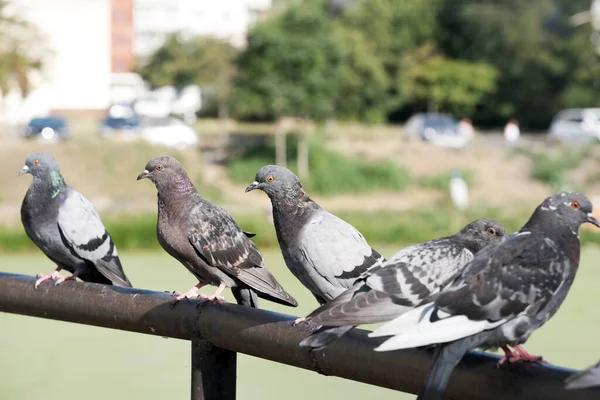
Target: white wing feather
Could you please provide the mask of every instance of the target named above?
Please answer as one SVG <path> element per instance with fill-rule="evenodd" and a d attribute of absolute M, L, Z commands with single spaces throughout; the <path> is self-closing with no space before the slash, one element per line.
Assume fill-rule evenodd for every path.
<path fill-rule="evenodd" d="M 59 210 L 58 223 L 62 233 L 71 246 L 74 252 L 81 258 L 93 261 L 99 260 L 107 255 L 110 249 L 110 240 L 107 238 L 103 241 L 93 248 L 86 249 L 85 247 L 89 245 L 92 240 L 101 240 L 106 233 L 106 231 L 95 208 L 86 198 L 76 191 L 71 189 L 65 201 L 61 206 Z M 113 255 L 116 256 L 116 248 L 114 248 Z"/>
<path fill-rule="evenodd" d="M 463 315 L 454 316 L 438 310 L 439 319 L 434 322 L 429 321 L 434 308 L 432 302 L 413 310 L 387 323 L 368 336 L 373 337 L 395 335 L 377 347 L 375 351 L 388 351 L 411 348 L 453 341 L 494 328 L 506 322 L 505 320 L 490 322 L 486 320 L 474 321 Z"/>

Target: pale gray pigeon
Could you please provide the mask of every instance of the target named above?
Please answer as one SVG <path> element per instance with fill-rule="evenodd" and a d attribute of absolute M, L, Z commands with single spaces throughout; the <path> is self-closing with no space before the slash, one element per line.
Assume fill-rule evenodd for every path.
<path fill-rule="evenodd" d="M 425 381 L 424 387 L 418 398 L 428 400 L 441 399 L 452 371 L 468 350 L 478 347 L 490 348 L 501 347 L 506 353 L 500 363 L 521 361 L 540 362 L 542 357 L 530 355 L 521 347 L 535 330 L 539 328 L 555 314 L 564 300 L 573 282 L 579 265 L 580 249 L 578 230 L 581 224 L 588 222 L 600 227 L 600 222 L 592 216 L 592 203 L 582 194 L 561 192 L 546 199 L 537 208 L 529 220 L 518 233 L 505 236 L 487 246 L 475 255 L 474 259 L 443 288 L 434 301 L 426 303 L 386 323 L 368 336 L 393 336 L 378 346 L 375 351 L 388 351 L 437 344 L 432 367 Z"/>
<path fill-rule="evenodd" d="M 371 248 L 361 233 L 350 224 L 323 209 L 306 194 L 298 177 L 286 168 L 274 165 L 269 165 L 261 168 L 256 174 L 255 181 L 246 188 L 246 192 L 256 189 L 261 189 L 268 195 L 272 203 L 274 223 L 277 236 L 284 259 L 289 269 L 314 296 L 321 305 L 331 300 L 353 286 L 355 281 L 368 269 L 384 261 L 383 257 L 376 251 Z M 305 319 L 300 317 L 297 322 Z"/>
<path fill-rule="evenodd" d="M 174 157 L 163 156 L 155 158 L 149 161 L 144 172 L 137 177 L 138 180 L 146 178 L 154 183 L 158 192 L 158 210 L 157 233 L 158 241 L 167 252 L 181 263 L 198 279 L 199 283 L 184 293 L 179 293 L 174 302 L 187 298 L 196 297 L 198 288 L 207 285 L 213 285 L 219 287 L 213 296 L 199 296 L 206 300 L 224 300 L 220 294 L 226 287 L 230 287 L 238 304 L 254 307 L 258 304 L 257 296 L 278 303 L 289 306 L 297 306 L 296 300 L 286 292 L 264 265 L 263 259 L 256 247 L 248 237 L 254 235 L 241 230 L 237 223 L 227 211 L 209 202 L 200 196 L 183 167 Z"/>
<path fill-rule="evenodd" d="M 401 250 L 381 265 L 366 271 L 353 287 L 311 313 L 306 320 L 324 326 L 299 343 L 302 347 L 320 348 L 339 338 L 344 331 L 332 329 L 330 327 L 346 326 L 348 331 L 356 325 L 386 322 L 408 311 L 436 295 L 444 284 L 470 261 L 477 252 L 492 241 L 504 235 L 504 227 L 495 220 L 483 218 L 473 221 L 454 235 L 414 245 Z"/>
<path fill-rule="evenodd" d="M 21 209 L 21 219 L 27 235 L 57 266 L 54 272 L 48 275 L 39 275 L 34 287 L 51 278 L 57 285 L 66 280 L 79 278 L 84 281 L 118 286 L 131 287 L 131 284 L 125 275 L 118 256 L 116 247 L 93 205 L 81 194 L 66 184 L 58 165 L 52 156 L 46 153 L 32 153 L 26 160 L 25 165 L 18 175 L 29 173 L 33 176 L 33 180 L 24 198 Z M 70 277 L 60 277 L 59 272 L 62 268 L 72 273 Z"/>
<path fill-rule="evenodd" d="M 583 389 L 593 387 L 600 387 L 600 361 L 598 363 L 578 373 L 572 375 L 568 377 L 565 381 L 565 389 Z"/>

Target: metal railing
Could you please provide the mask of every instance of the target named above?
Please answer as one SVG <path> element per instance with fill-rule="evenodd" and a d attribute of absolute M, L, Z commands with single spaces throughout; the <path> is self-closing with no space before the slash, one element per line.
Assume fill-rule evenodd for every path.
<path fill-rule="evenodd" d="M 173 308 L 169 306 L 170 294 L 143 290 L 77 282 L 66 282 L 58 286 L 44 285 L 34 290 L 34 277 L 0 272 L 0 311 L 187 340 L 191 341 L 192 374 L 191 379 L 191 400 L 231 400 L 236 398 L 236 353 L 242 353 L 328 375 L 340 377 L 404 392 L 417 393 L 430 366 L 432 351 L 415 349 L 391 352 L 374 352 L 373 348 L 383 340 L 367 338 L 367 331 L 356 329 L 323 350 L 311 351 L 297 344 L 315 328 L 304 324 L 291 326 L 295 317 L 226 303 L 203 303 L 182 301 Z M 563 390 L 563 379 L 576 371 L 547 365 L 497 367 L 498 356 L 480 352 L 473 352 L 466 356 L 454 372 L 446 393 L 446 397 L 463 400 L 478 399 L 498 400 L 503 399 L 543 400 L 565 399 L 574 400 L 600 398 L 600 391 L 591 389 L 570 391 Z"/>

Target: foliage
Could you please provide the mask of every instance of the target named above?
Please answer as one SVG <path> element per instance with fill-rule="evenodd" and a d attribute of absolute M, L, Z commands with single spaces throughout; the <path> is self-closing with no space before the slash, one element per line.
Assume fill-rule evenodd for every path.
<path fill-rule="evenodd" d="M 496 219 L 503 224 L 507 232 L 517 231 L 529 217 L 532 210 L 524 206 L 515 210 L 483 209 L 472 209 L 464 213 L 456 213 L 450 205 L 399 211 L 384 211 L 368 213 L 360 212 L 335 212 L 338 216 L 355 226 L 371 243 L 384 244 L 392 244 L 398 248 L 408 245 L 452 234 L 474 219 L 483 217 Z M 143 250 L 160 249 L 156 236 L 156 214 L 149 214 L 123 218 L 106 220 L 105 224 L 120 251 L 136 249 Z M 235 219 L 243 229 L 257 234 L 252 239 L 260 249 L 278 246 L 277 239 L 271 222 L 263 215 L 235 214 Z M 0 229 L 0 251 L 7 253 L 39 251 L 21 228 L 7 229 Z M 600 235 L 593 231 L 581 229 L 581 244 L 595 243 L 600 245 Z"/>
<path fill-rule="evenodd" d="M 44 46 L 44 42 L 39 35 L 36 29 L 26 21 L 8 11 L 10 3 L 7 1 L 0 0 L 0 36 L 2 40 L 0 44 L 0 97 L 8 93 L 13 87 L 17 87 L 23 97 L 27 96 L 31 88 L 31 73 L 34 71 L 41 71 L 43 68 L 43 56 L 49 53 Z"/>
<path fill-rule="evenodd" d="M 235 48 L 225 40 L 211 37 L 194 37 L 186 40 L 179 32 L 167 36 L 163 45 L 159 48 L 144 61 L 136 67 L 137 72 L 154 87 L 166 86 L 171 85 L 178 89 L 194 84 L 203 88 L 204 92 L 208 92 L 216 102 L 227 102 L 231 94 L 231 85 L 234 74 L 233 59 L 236 53 Z"/>
<path fill-rule="evenodd" d="M 309 144 L 310 157 L 309 161 L 311 174 L 309 179 L 303 182 L 307 192 L 328 195 L 367 192 L 380 189 L 401 190 L 407 186 L 410 181 L 408 171 L 401 167 L 391 160 L 374 163 L 352 157 L 348 157 L 340 153 L 326 149 L 320 142 L 312 140 Z M 273 155 L 275 150 L 269 146 L 258 146 L 249 149 L 241 156 L 232 161 L 228 166 L 228 176 L 234 181 L 240 183 L 248 183 L 250 178 L 262 166 L 274 163 Z M 288 160 L 295 160 L 297 142 L 289 139 L 287 148 L 288 152 Z"/>
<path fill-rule="evenodd" d="M 484 63 L 473 63 L 461 60 L 452 60 L 441 55 L 430 42 L 412 51 L 406 52 L 404 56 L 405 71 L 402 78 L 404 92 L 408 100 L 414 103 L 422 102 L 429 105 L 431 111 L 453 112 L 457 115 L 470 115 L 485 96 L 495 90 L 495 82 L 498 75 L 494 68 Z"/>
<path fill-rule="evenodd" d="M 250 32 L 247 47 L 234 58 L 232 48 L 210 46 L 206 39 L 192 39 L 185 41 L 173 35 L 140 70 L 154 85 L 196 83 L 216 85 L 215 93 L 224 93 L 223 103 L 230 100 L 236 116 L 249 119 L 272 119 L 286 116 L 312 119 L 321 122 L 329 118 L 378 122 L 404 117 L 428 107 L 472 117 L 476 124 L 503 126 L 508 118 L 517 118 L 523 128 L 547 128 L 551 119 L 561 108 L 595 106 L 600 100 L 600 61 L 591 42 L 591 23 L 575 27 L 569 21 L 570 16 L 590 8 L 589 0 L 500 0 L 496 1 L 480 0 L 355 0 L 333 9 L 330 0 L 279 0 L 270 17 L 256 25 Z M 209 50 L 191 51 L 195 45 Z M 236 69 L 235 85 L 230 86 Z"/>
<path fill-rule="evenodd" d="M 580 166 L 583 160 L 590 156 L 593 149 L 592 147 L 578 148 L 559 148 L 561 147 L 547 151 L 541 151 L 529 154 L 533 162 L 533 167 L 531 171 L 531 177 L 549 185 L 555 190 L 575 189 L 564 187 L 568 184 L 567 179 L 567 174 Z"/>
<path fill-rule="evenodd" d="M 482 61 L 491 65 L 500 73 L 496 92 L 487 98 L 475 117 L 479 121 L 502 124 L 510 117 L 517 117 L 523 126 L 546 128 L 551 118 L 560 108 L 568 106 L 590 106 L 600 101 L 600 91 L 584 90 L 589 81 L 589 66 L 597 63 L 597 56 L 590 41 L 590 24 L 573 28 L 568 19 L 575 13 L 589 9 L 589 1 L 577 0 L 538 0 L 527 2 L 511 0 L 465 2 L 461 0 L 444 0 L 444 6 L 438 14 L 439 29 L 438 45 L 450 58 L 460 58 L 475 62 Z"/>
<path fill-rule="evenodd" d="M 318 0 L 300 4 L 295 3 L 278 15 L 255 27 L 249 34 L 247 48 L 238 58 L 236 63 L 239 73 L 236 83 L 236 92 L 234 108 L 238 115 L 271 116 L 281 117 L 286 116 L 308 118 L 322 122 L 333 114 L 335 103 L 338 97 L 340 69 L 342 62 L 342 53 L 333 33 L 333 27 L 329 22 L 323 2 Z"/>

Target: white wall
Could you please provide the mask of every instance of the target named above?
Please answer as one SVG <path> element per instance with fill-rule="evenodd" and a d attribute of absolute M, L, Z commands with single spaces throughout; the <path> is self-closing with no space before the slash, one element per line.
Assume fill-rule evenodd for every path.
<path fill-rule="evenodd" d="M 13 0 L 14 11 L 37 27 L 51 53 L 45 58 L 46 68 L 28 99 L 19 108 L 33 114 L 42 114 L 50 109 L 105 109 L 109 103 L 109 94 L 111 59 L 110 12 L 110 0 Z"/>

